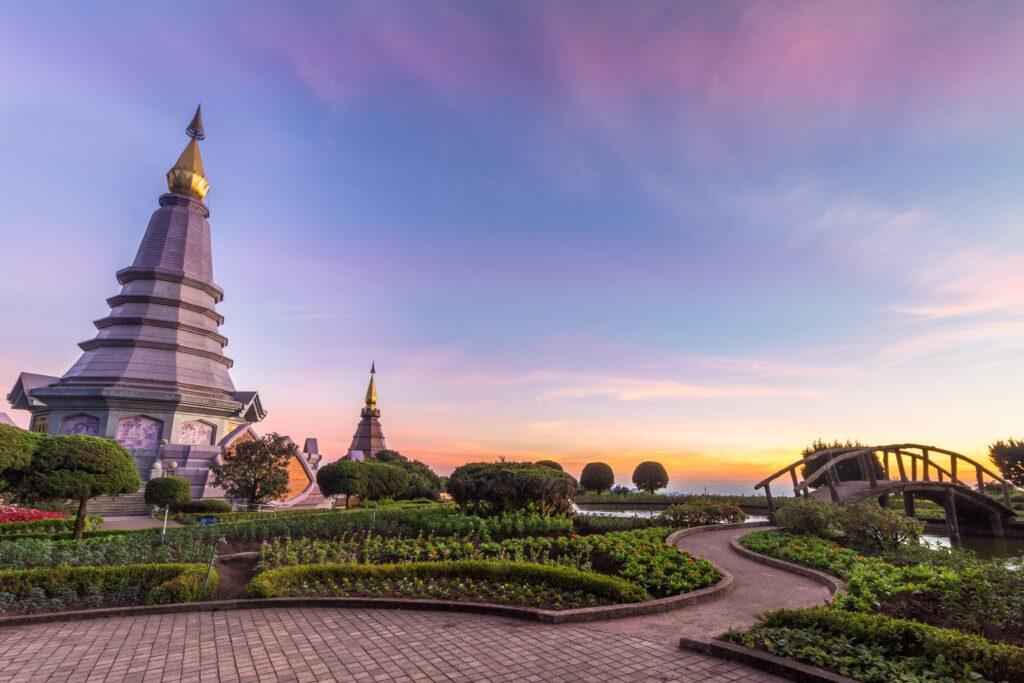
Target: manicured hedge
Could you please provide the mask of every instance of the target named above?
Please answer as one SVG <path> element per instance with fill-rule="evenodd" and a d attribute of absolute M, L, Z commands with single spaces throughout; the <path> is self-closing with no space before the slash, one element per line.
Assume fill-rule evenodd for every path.
<path fill-rule="evenodd" d="M 171 514 L 169 518 L 185 525 L 199 524 L 203 519 L 213 519 L 220 523 L 233 523 L 257 520 L 264 520 L 277 519 L 284 516 L 301 516 L 306 515 L 329 514 L 337 511 L 329 508 L 322 508 L 294 510 L 271 510 L 260 512 L 255 511 L 231 512 L 230 508 L 225 511 L 180 512 Z"/>
<path fill-rule="evenodd" d="M 156 604 L 197 601 L 212 596 L 217 583 L 216 573 L 211 571 L 210 580 L 206 582 L 206 566 L 202 564 L 137 564 L 128 565 L 93 567 L 63 567 L 20 570 L 0 570 L 0 601 L 6 609 L 12 602 L 26 611 L 74 607 L 79 600 L 92 607 L 108 604 Z"/>
<path fill-rule="evenodd" d="M 732 632 L 726 636 L 727 640 L 800 658 L 820 666 L 833 666 L 827 648 L 809 646 L 808 636 L 821 638 L 823 644 L 836 638 L 848 639 L 854 647 L 865 646 L 886 658 L 907 658 L 919 666 L 918 674 L 941 672 L 956 679 L 971 680 L 970 672 L 974 672 L 991 681 L 1024 682 L 1024 648 L 991 642 L 981 637 L 904 619 L 896 619 L 880 615 L 853 613 L 829 607 L 815 607 L 798 610 L 779 610 L 764 614 L 755 628 L 745 633 Z M 866 670 L 873 663 L 864 657 L 854 657 L 852 662 L 843 663 L 843 674 L 867 680 Z M 798 651 L 787 645 L 787 640 L 802 643 Z"/>
<path fill-rule="evenodd" d="M 43 519 L 37 521 L 9 523 L 0 525 L 0 540 L 11 538 L 27 537 L 31 538 L 53 536 L 70 535 L 74 528 L 75 519 Z M 87 531 L 98 530 L 104 518 L 97 516 L 88 516 L 85 527 Z"/>
<path fill-rule="evenodd" d="M 377 565 L 345 564 L 301 565 L 270 570 L 258 575 L 249 585 L 248 590 L 250 597 L 275 597 L 308 586 L 347 579 L 401 579 L 413 577 L 420 579 L 445 578 L 458 578 L 545 585 L 569 591 L 579 591 L 619 603 L 640 602 L 651 598 L 642 587 L 624 579 L 564 567 L 538 564 L 464 560 L 456 561 Z"/>

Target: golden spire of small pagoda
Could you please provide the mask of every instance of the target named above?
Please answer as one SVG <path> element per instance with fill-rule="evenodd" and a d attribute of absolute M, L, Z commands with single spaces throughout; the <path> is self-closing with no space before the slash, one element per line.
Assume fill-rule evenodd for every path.
<path fill-rule="evenodd" d="M 377 396 L 375 382 L 375 360 L 371 365 L 371 369 L 370 373 L 371 375 L 366 393 L 365 401 L 367 408 L 376 408 L 377 402 Z"/>
<path fill-rule="evenodd" d="M 198 141 L 205 139 L 205 135 L 201 115 L 201 106 L 197 106 L 194 117 L 185 131 L 191 139 L 175 164 L 167 173 L 167 184 L 170 192 L 189 196 L 199 200 L 203 201 L 209 190 L 210 185 L 205 175 L 201 159 Z"/>

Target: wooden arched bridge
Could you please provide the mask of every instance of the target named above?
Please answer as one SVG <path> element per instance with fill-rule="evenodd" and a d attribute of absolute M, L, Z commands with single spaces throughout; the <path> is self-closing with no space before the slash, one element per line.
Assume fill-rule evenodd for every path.
<path fill-rule="evenodd" d="M 788 475 L 795 496 L 826 498 L 837 504 L 857 503 L 873 499 L 886 506 L 891 495 L 902 493 L 905 513 L 909 516 L 915 515 L 915 497 L 931 500 L 944 508 L 950 539 L 959 540 L 961 526 L 1003 538 L 1007 524 L 1015 517 L 1011 502 L 1012 484 L 996 473 L 969 457 L 949 450 L 920 444 L 892 444 L 870 447 L 845 447 L 819 450 L 789 465 L 756 484 L 755 489 L 764 489 L 769 509 L 769 517 L 774 520 L 776 506 L 772 494 L 771 483 Z M 985 494 L 986 480 L 1001 487 L 1001 500 Z M 854 461 L 843 468 L 847 473 L 851 470 L 860 472 L 858 478 L 841 480 L 838 465 Z M 824 464 L 805 475 L 805 469 L 812 461 Z"/>

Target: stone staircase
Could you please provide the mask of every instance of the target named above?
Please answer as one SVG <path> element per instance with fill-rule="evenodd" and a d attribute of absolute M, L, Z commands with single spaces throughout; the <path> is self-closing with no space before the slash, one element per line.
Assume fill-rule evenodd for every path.
<path fill-rule="evenodd" d="M 89 513 L 106 517 L 125 516 L 149 516 L 153 509 L 145 503 L 143 492 L 136 492 L 115 497 L 109 496 L 100 496 L 91 500 L 89 504 Z"/>

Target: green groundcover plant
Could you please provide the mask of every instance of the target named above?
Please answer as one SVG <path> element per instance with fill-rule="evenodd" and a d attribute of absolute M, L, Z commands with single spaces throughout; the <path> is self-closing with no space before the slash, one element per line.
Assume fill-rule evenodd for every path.
<path fill-rule="evenodd" d="M 847 581 L 847 592 L 839 595 L 833 603 L 839 608 L 860 612 L 879 611 L 891 616 L 912 618 L 938 626 L 948 626 L 996 640 L 1024 645 L 1024 574 L 1005 560 L 980 561 L 968 552 L 932 550 L 922 546 L 912 546 L 880 556 L 866 555 L 823 539 L 771 531 L 758 531 L 741 538 L 743 546 L 760 553 L 831 573 Z"/>
<path fill-rule="evenodd" d="M 0 569 L 24 569 L 65 566 L 69 567 L 158 563 L 189 563 L 206 561 L 211 553 L 208 544 L 177 535 L 170 535 L 162 543 L 159 534 L 148 533 L 129 533 L 88 538 L 80 540 L 22 539 L 0 542 Z"/>
<path fill-rule="evenodd" d="M 1012 683 L 1024 682 L 1024 648 L 991 642 L 981 637 L 946 628 L 940 628 L 905 619 L 897 619 L 882 615 L 855 613 L 829 607 L 815 607 L 798 610 L 780 610 L 763 614 L 755 627 L 747 631 L 730 631 L 722 639 L 780 656 L 797 659 L 863 681 L 882 683 L 897 681 L 912 683 L 928 681 L 1006 681 Z"/>
<path fill-rule="evenodd" d="M 26 613 L 119 605 L 176 603 L 203 600 L 212 596 L 217 584 L 216 573 L 211 571 L 209 578 L 204 564 L 136 564 L 95 567 L 63 567 L 0 571 L 0 612 L 15 610 Z"/>
<path fill-rule="evenodd" d="M 283 539 L 262 545 L 258 569 L 269 570 L 291 565 L 322 563 L 352 563 L 375 564 L 423 562 L 450 560 L 483 560 L 565 566 L 584 571 L 596 568 L 605 573 L 625 578 L 643 587 L 658 598 L 704 588 L 718 581 L 720 574 L 709 562 L 665 545 L 664 538 L 672 529 L 654 528 L 589 536 L 574 536 L 515 538 L 499 541 L 481 541 L 469 538 L 422 535 L 406 539 L 367 534 L 354 534 L 331 540 Z"/>
<path fill-rule="evenodd" d="M 261 573 L 249 584 L 248 591 L 251 597 L 273 597 L 283 595 L 339 595 L 354 596 L 436 598 L 467 600 L 501 597 L 514 604 L 562 609 L 572 606 L 638 602 L 650 597 L 642 587 L 623 579 L 565 567 L 527 563 L 460 560 L 451 561 L 377 565 L 343 564 L 320 564 L 283 567 Z"/>

